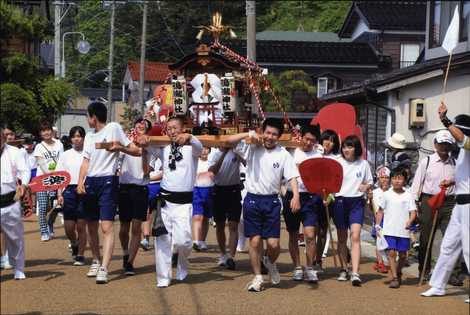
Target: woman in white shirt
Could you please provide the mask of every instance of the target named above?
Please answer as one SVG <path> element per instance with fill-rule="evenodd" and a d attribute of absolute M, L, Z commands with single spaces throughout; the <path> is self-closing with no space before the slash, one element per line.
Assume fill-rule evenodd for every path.
<path fill-rule="evenodd" d="M 42 139 L 42 142 L 35 146 L 34 155 L 37 160 L 38 169 L 37 170 L 37 176 L 49 173 L 55 171 L 59 158 L 60 154 L 63 153 L 63 144 L 58 140 L 53 138 L 53 131 L 51 123 L 45 120 L 40 126 L 40 135 Z M 49 192 L 45 191 L 43 192 L 38 192 L 37 197 L 39 217 L 39 222 L 41 237 L 41 241 L 49 241 L 51 236 L 46 219 L 47 210 L 51 201 L 56 195 L 56 191 Z"/>
<path fill-rule="evenodd" d="M 71 175 L 71 180 L 68 186 L 63 191 L 58 189 L 58 204 L 62 205 L 63 209 L 65 232 L 71 243 L 72 253 L 74 260 L 73 266 L 82 266 L 85 262 L 84 253 L 87 240 L 86 231 L 86 224 L 83 203 L 83 199 L 81 195 L 77 194 L 77 187 L 80 169 L 83 158 L 83 147 L 85 135 L 85 131 L 83 127 L 79 126 L 74 126 L 69 133 L 69 137 L 72 143 L 73 147 L 62 154 L 58 160 L 57 170 L 67 171 Z"/>
<path fill-rule="evenodd" d="M 350 229 L 351 237 L 351 258 L 352 266 L 351 281 L 353 286 L 361 286 L 361 280 L 358 273 L 360 258 L 360 234 L 364 216 L 364 194 L 372 184 L 373 180 L 370 167 L 367 161 L 361 158 L 363 152 L 360 139 L 354 135 L 350 135 L 344 139 L 341 148 L 342 157 L 338 160 L 343 168 L 343 179 L 341 189 L 336 195 L 335 202 L 333 208 L 333 219 L 337 228 L 338 240 L 338 250 L 340 258 L 341 270 L 337 281 L 347 281 L 349 276 L 346 267 L 348 249 L 347 248 L 348 229 Z"/>

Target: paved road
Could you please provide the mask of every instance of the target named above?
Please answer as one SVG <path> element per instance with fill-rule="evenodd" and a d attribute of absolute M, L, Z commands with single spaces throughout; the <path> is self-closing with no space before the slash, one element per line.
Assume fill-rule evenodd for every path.
<path fill-rule="evenodd" d="M 36 219 L 32 217 L 25 222 L 26 244 L 26 270 L 27 280 L 15 281 L 10 270 L 1 273 L 1 314 L 189 314 L 340 314 L 439 314 L 469 314 L 468 304 L 464 304 L 461 297 L 463 288 L 453 292 L 451 296 L 429 299 L 418 297 L 423 288 L 416 287 L 417 279 L 411 275 L 406 278 L 402 287 L 397 290 L 389 289 L 386 283 L 388 277 L 371 271 L 371 261 L 365 258 L 361 266 L 364 284 L 361 288 L 354 288 L 348 283 L 340 283 L 335 280 L 336 272 L 330 257 L 325 264 L 330 267 L 322 277 L 318 286 L 290 281 L 291 266 L 286 244 L 287 236 L 284 229 L 282 235 L 283 250 L 278 265 L 283 279 L 278 287 L 269 286 L 262 293 L 250 293 L 244 290 L 245 285 L 252 279 L 247 254 L 240 254 L 237 258 L 237 271 L 229 271 L 216 267 L 217 256 L 215 244 L 215 232 L 212 227 L 209 236 L 209 252 L 192 254 L 190 275 L 185 283 L 177 283 L 166 289 L 156 289 L 153 251 L 140 252 L 135 265 L 137 276 L 127 278 L 121 273 L 121 248 L 116 249 L 110 269 L 110 283 L 106 285 L 97 285 L 85 275 L 89 267 L 74 267 L 66 247 L 68 243 L 61 228 L 56 228 L 56 239 L 46 243 L 40 243 Z"/>

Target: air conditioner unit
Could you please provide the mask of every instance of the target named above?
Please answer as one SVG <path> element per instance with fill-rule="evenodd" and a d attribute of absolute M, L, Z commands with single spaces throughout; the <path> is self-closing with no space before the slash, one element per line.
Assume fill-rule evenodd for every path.
<path fill-rule="evenodd" d="M 420 98 L 415 98 L 417 99 L 410 99 L 409 102 L 409 128 L 423 128 L 426 121 L 426 102 L 425 100 Z"/>

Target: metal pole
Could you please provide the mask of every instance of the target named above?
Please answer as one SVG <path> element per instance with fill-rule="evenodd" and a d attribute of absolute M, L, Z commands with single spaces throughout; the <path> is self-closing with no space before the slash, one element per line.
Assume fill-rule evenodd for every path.
<path fill-rule="evenodd" d="M 61 69 L 60 50 L 61 46 L 61 38 L 60 34 L 61 32 L 60 28 L 61 12 L 61 4 L 57 0 L 54 4 L 55 15 L 54 16 L 54 71 L 55 79 L 60 79 Z"/>
<path fill-rule="evenodd" d="M 61 67 L 61 71 L 60 73 L 62 78 L 65 78 L 66 69 L 65 68 L 65 38 L 67 35 L 76 34 L 80 34 L 82 38 L 82 40 L 85 40 L 85 37 L 83 33 L 81 32 L 65 32 L 62 36 L 62 50 Z"/>
<path fill-rule="evenodd" d="M 251 61 L 256 62 L 256 1 L 249 1 L 247 0 L 246 3 L 247 28 L 247 58 Z M 252 106 L 252 112 L 256 113 L 259 117 L 259 114 L 257 106 Z M 250 104 L 256 104 L 256 99 L 253 93 L 252 94 Z"/>
<path fill-rule="evenodd" d="M 109 50 L 108 71 L 108 91 L 107 95 L 108 101 L 108 121 L 114 120 L 114 109 L 112 99 L 112 82 L 113 68 L 114 46 L 114 33 L 115 11 L 115 1 L 113 1 L 111 5 L 111 15 L 110 38 Z"/>
<path fill-rule="evenodd" d="M 139 88 L 139 104 L 141 108 L 142 113 L 144 113 L 145 107 L 144 91 L 145 77 L 145 63 L 146 45 L 146 41 L 147 19 L 147 8 L 148 6 L 147 1 L 144 1 L 143 6 L 143 20 L 142 24 L 141 47 L 140 65 Z"/>
<path fill-rule="evenodd" d="M 252 61 L 256 63 L 256 1 L 249 1 L 247 0 L 246 3 L 247 28 L 247 58 Z"/>

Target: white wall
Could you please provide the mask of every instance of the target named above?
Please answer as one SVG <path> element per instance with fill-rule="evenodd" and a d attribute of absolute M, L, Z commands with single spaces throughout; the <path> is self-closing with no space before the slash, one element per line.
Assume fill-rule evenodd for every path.
<path fill-rule="evenodd" d="M 88 124 L 86 115 L 74 114 L 65 114 L 61 116 L 60 120 L 57 124 L 59 128 L 60 136 L 67 135 L 68 137 L 70 129 L 75 126 L 80 126 L 84 128 L 87 132 L 91 130 Z"/>
<path fill-rule="evenodd" d="M 359 22 L 356 27 L 351 36 L 352 41 L 353 40 L 359 36 L 364 32 L 369 30 L 369 29 L 366 24 L 361 18 L 359 21 Z"/>
<path fill-rule="evenodd" d="M 421 143 L 421 146 L 426 149 L 433 149 L 433 138 L 436 130 L 444 128 L 438 117 L 437 112 L 441 99 L 443 99 L 448 108 L 448 117 L 453 120 L 454 117 L 459 114 L 470 114 L 470 75 L 453 75 L 451 71 L 448 79 L 446 91 L 443 98 L 442 95 L 443 77 L 438 77 L 427 80 L 398 89 L 398 100 L 396 90 L 391 91 L 392 97 L 387 98 L 389 102 L 388 107 L 395 108 L 396 116 L 396 132 L 403 134 L 408 142 L 412 142 Z M 409 129 L 409 100 L 413 98 L 423 98 L 426 102 L 425 108 L 426 116 L 426 121 L 423 129 Z"/>

